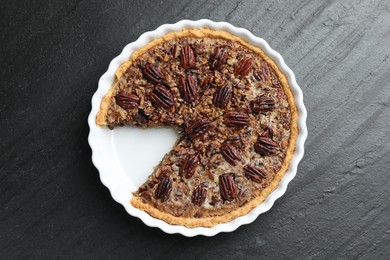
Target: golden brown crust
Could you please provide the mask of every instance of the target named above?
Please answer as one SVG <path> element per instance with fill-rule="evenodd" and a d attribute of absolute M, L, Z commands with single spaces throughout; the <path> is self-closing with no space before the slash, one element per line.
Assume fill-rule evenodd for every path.
<path fill-rule="evenodd" d="M 102 126 L 103 126 L 107 125 L 106 114 L 107 116 L 109 106 L 114 95 L 115 83 L 111 86 L 111 87 L 109 91 L 104 97 L 101 104 L 100 108 L 96 117 L 96 124 Z"/>
<path fill-rule="evenodd" d="M 284 161 L 280 169 L 268 187 L 263 190 L 260 195 L 240 208 L 234 210 L 225 215 L 201 218 L 192 218 L 176 217 L 170 214 L 163 212 L 148 204 L 142 202 L 141 197 L 133 197 L 130 202 L 135 207 L 147 212 L 154 217 L 165 221 L 171 224 L 182 225 L 188 227 L 211 227 L 221 223 L 225 223 L 248 213 L 263 202 L 269 195 L 273 191 L 277 188 L 286 171 L 287 171 L 293 156 L 295 148 L 295 144 L 298 133 L 298 113 L 293 95 L 285 75 L 280 70 L 273 60 L 264 54 L 260 48 L 252 45 L 237 37 L 223 31 L 216 31 L 205 28 L 201 29 L 193 29 L 169 33 L 162 37 L 151 42 L 142 48 L 133 53 L 129 61 L 124 63 L 116 72 L 118 79 L 123 73 L 132 63 L 135 59 L 151 48 L 166 41 L 181 37 L 199 37 L 197 38 L 208 37 L 221 38 L 233 41 L 238 42 L 247 48 L 252 50 L 270 65 L 275 72 L 282 86 L 290 106 L 291 114 L 291 131 L 290 138 Z M 105 125 L 107 124 L 103 118 L 109 103 L 112 98 L 113 92 L 113 86 L 108 94 L 104 97 L 97 119 L 96 123 L 100 125 Z"/>

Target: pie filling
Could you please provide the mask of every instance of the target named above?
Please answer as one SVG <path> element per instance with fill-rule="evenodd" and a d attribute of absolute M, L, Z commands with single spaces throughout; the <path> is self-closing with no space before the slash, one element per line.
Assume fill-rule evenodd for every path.
<path fill-rule="evenodd" d="M 281 80 L 282 74 L 268 57 L 251 48 L 226 33 L 223 37 L 210 30 L 202 29 L 159 39 L 151 46 L 133 56 L 128 63 L 119 70 L 119 76 L 104 99 L 97 118 L 97 123 L 111 128 L 124 125 L 131 125 L 141 127 L 175 127 L 181 134 L 181 138 L 143 185 L 135 192 L 131 203 L 152 215 L 173 224 L 182 224 L 188 226 L 208 226 L 231 220 L 223 217 L 244 207 L 257 198 L 268 195 L 271 191 L 266 189 L 272 183 L 277 181 L 275 188 L 280 180 L 275 180 L 275 175 L 283 175 L 288 166 L 293 148 L 291 148 L 293 117 L 295 109 L 287 81 Z M 235 216 L 243 215 L 262 202 L 258 201 Z M 196 219 L 206 219 L 210 222 L 215 216 L 220 218 L 215 223 L 196 222 Z"/>

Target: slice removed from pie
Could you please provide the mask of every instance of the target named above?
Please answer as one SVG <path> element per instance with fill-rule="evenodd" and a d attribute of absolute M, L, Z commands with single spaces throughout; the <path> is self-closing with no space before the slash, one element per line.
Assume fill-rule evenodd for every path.
<path fill-rule="evenodd" d="M 145 211 L 154 217 L 170 223 L 190 227 L 211 227 L 220 223 L 228 222 L 247 213 L 257 206 L 276 188 L 287 170 L 293 155 L 297 133 L 297 112 L 294 99 L 285 76 L 271 59 L 260 49 L 226 32 L 202 28 L 169 33 L 138 50 L 116 71 L 116 80 L 104 98 L 96 118 L 96 124 L 112 129 L 119 126 L 130 125 L 146 128 L 151 127 L 174 127 L 181 135 L 180 139 L 172 150 L 166 155 L 141 187 L 136 191 L 130 202 L 133 206 Z"/>

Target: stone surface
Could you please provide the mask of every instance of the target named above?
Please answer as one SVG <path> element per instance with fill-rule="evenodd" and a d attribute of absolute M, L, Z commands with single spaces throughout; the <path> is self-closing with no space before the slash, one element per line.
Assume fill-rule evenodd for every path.
<path fill-rule="evenodd" d="M 0 258 L 88 258 L 177 259 L 194 258 L 220 259 L 259 258 L 280 259 L 343 258 L 384 259 L 390 255 L 390 49 L 390 1 L 371 0 L 363 1 L 284 1 L 278 0 L 254 1 L 150 1 L 16 1 L 4 0 L 1 5 L 0 98 L 0 191 Z M 108 191 L 100 182 L 97 171 L 91 161 L 91 151 L 87 142 L 88 129 L 87 119 L 90 109 L 90 100 L 97 87 L 98 80 L 107 68 L 109 61 L 119 53 L 126 44 L 135 40 L 139 35 L 164 23 L 175 22 L 184 18 L 192 19 L 209 18 L 216 21 L 222 20 L 248 29 L 269 42 L 271 46 L 282 54 L 287 64 L 292 68 L 303 91 L 308 112 L 308 137 L 305 156 L 299 167 L 298 175 L 291 183 L 284 197 L 278 200 L 269 212 L 260 216 L 254 223 L 241 227 L 233 233 L 220 234 L 213 238 L 197 237 L 190 239 L 177 235 L 168 235 L 157 229 L 147 227 L 139 220 L 128 215 L 123 208 L 112 200 Z"/>

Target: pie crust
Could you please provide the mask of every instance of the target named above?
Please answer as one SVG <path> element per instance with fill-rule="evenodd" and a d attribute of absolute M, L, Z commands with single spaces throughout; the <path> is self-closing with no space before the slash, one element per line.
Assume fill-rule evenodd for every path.
<path fill-rule="evenodd" d="M 107 119 L 107 115 L 117 92 L 116 86 L 118 81 L 129 67 L 141 56 L 154 47 L 169 41 L 185 37 L 200 38 L 208 38 L 223 39 L 229 41 L 238 43 L 253 52 L 266 62 L 275 74 L 280 83 L 289 107 L 291 121 L 290 122 L 290 135 L 282 164 L 266 187 L 256 194 L 254 198 L 241 206 L 225 213 L 221 215 L 202 217 L 176 216 L 161 210 L 150 204 L 144 202 L 141 196 L 134 195 L 130 202 L 133 206 L 148 213 L 155 218 L 160 219 L 170 224 L 181 225 L 188 227 L 211 227 L 221 223 L 225 223 L 248 213 L 264 201 L 272 191 L 276 189 L 288 168 L 293 156 L 298 130 L 297 124 L 298 120 L 298 114 L 293 95 L 285 75 L 279 69 L 275 62 L 270 58 L 258 47 L 248 43 L 240 38 L 224 31 L 218 31 L 205 28 L 200 29 L 192 29 L 169 33 L 162 37 L 152 41 L 143 47 L 134 52 L 128 61 L 122 64 L 116 72 L 116 80 L 108 92 L 103 99 L 98 113 L 96 117 L 96 123 L 101 126 L 110 126 L 110 122 Z"/>

